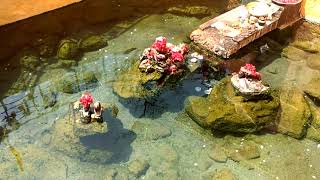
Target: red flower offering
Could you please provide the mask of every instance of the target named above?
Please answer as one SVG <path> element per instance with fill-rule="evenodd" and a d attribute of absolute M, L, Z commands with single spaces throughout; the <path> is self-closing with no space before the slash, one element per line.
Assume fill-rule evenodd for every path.
<path fill-rule="evenodd" d="M 89 92 L 85 92 L 84 95 L 83 93 L 80 99 L 80 102 L 83 106 L 85 110 L 89 110 L 91 102 L 92 104 L 93 102 L 93 97 Z"/>
<path fill-rule="evenodd" d="M 184 60 L 184 56 L 179 52 L 173 52 L 171 56 L 172 60 L 175 62 L 183 62 Z"/>
<path fill-rule="evenodd" d="M 160 53 L 167 53 L 167 49 L 166 44 L 167 46 L 167 40 L 166 38 L 161 36 L 161 37 L 156 38 L 156 40 L 152 46 L 152 48 L 154 48 Z"/>

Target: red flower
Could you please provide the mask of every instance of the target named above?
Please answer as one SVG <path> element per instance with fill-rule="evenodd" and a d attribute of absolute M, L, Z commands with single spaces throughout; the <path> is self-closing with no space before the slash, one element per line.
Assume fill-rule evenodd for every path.
<path fill-rule="evenodd" d="M 83 106 L 85 110 L 89 110 L 91 102 L 92 104 L 93 102 L 93 97 L 89 92 L 85 92 L 84 95 L 83 93 L 80 99 L 80 102 Z"/>
<path fill-rule="evenodd" d="M 239 74 L 243 74 L 247 77 L 250 77 L 254 79 L 260 80 L 261 79 L 261 75 L 258 71 L 257 73 L 255 66 L 251 64 L 245 64 L 245 66 L 241 67 L 239 73 Z"/>
<path fill-rule="evenodd" d="M 169 68 L 170 75 L 171 74 L 173 74 L 177 72 L 177 68 L 176 65 L 171 65 Z"/>
<path fill-rule="evenodd" d="M 179 52 L 172 52 L 171 57 L 174 62 L 183 62 L 184 60 L 184 56 Z"/>
<path fill-rule="evenodd" d="M 154 48 L 160 53 L 167 53 L 168 50 L 166 46 L 167 44 L 167 40 L 166 38 L 161 36 L 161 37 L 156 38 L 155 42 L 153 43 L 152 48 Z"/>
<path fill-rule="evenodd" d="M 167 51 L 168 53 L 172 52 L 175 46 L 173 45 L 175 44 L 169 43 L 166 44 Z"/>

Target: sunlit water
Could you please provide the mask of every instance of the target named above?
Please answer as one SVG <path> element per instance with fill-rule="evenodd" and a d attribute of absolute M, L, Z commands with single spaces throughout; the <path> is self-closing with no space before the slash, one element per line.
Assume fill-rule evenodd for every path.
<path fill-rule="evenodd" d="M 177 44 L 186 40 L 191 31 L 206 20 L 193 17 L 186 17 L 169 14 L 149 15 L 140 19 L 127 21 L 127 28 L 120 28 L 122 24 L 116 24 L 102 34 L 109 39 L 107 47 L 83 55 L 77 66 L 70 68 L 52 68 L 54 63 L 37 72 L 22 71 L 16 77 L 11 87 L 5 90 L 6 96 L 2 99 L 0 109 L 2 126 L 6 127 L 11 131 L 0 145 L 0 179 L 183 179 L 210 179 L 215 172 L 227 167 L 239 179 L 320 179 L 320 144 L 307 139 L 299 140 L 280 134 L 251 134 L 239 136 L 234 136 L 229 134 L 218 136 L 198 126 L 184 111 L 184 101 L 189 96 L 205 96 L 204 91 L 208 89 L 202 83 L 202 76 L 199 70 L 189 75 L 175 87 L 164 91 L 158 96 L 150 101 L 126 101 L 117 96 L 112 89 L 112 84 L 116 79 L 118 74 L 130 65 L 132 60 L 138 60 L 139 54 L 159 36 L 166 36 L 170 42 Z M 264 75 L 264 79 L 274 87 L 286 84 L 301 86 L 306 81 L 319 74 L 319 70 L 313 70 L 306 66 L 304 60 L 294 61 L 280 57 L 279 52 L 265 54 L 258 57 L 258 63 L 261 71 Z M 83 91 L 90 91 L 96 100 L 115 105 L 119 111 L 116 118 L 109 109 L 104 114 L 105 123 L 84 125 L 75 121 L 77 113 L 73 111 L 71 103 L 79 99 Z M 217 162 L 211 159 L 208 155 L 215 145 L 230 144 L 234 151 L 247 142 L 254 143 L 259 148 L 260 157 L 254 159 L 237 162 L 229 159 L 225 162 Z M 43 94 L 49 93 L 48 87 L 57 79 L 67 72 L 76 73 L 81 92 L 70 94 L 55 92 L 57 103 L 52 107 L 44 108 Z M 98 81 L 91 84 L 82 84 L 82 74 L 88 71 L 95 71 Z M 138 175 L 134 173 L 130 164 L 139 159 L 143 170 Z M 17 122 L 10 126 L 4 121 L 12 112 L 16 113 Z M 1 73 L 12 82 L 12 75 L 17 72 L 8 72 L 2 69 Z M 14 88 L 21 87 L 21 83 L 24 87 L 31 86 L 17 92 Z M 141 126 L 134 124 L 141 121 Z"/>

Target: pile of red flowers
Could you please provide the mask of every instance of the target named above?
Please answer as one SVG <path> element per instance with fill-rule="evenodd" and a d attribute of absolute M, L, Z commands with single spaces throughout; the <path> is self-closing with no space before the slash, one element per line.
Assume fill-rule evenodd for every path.
<path fill-rule="evenodd" d="M 258 71 L 257 73 L 255 66 L 251 64 L 245 64 L 245 66 L 242 66 L 240 69 L 239 73 L 238 73 L 240 78 L 248 78 L 256 80 L 261 80 L 261 75 Z"/>
<path fill-rule="evenodd" d="M 145 72 L 150 72 L 157 71 L 163 73 L 167 73 L 172 74 L 176 72 L 177 72 L 178 68 L 184 63 L 185 57 L 189 49 L 187 45 L 185 44 L 181 44 L 177 46 L 167 42 L 167 39 L 164 37 L 158 37 L 155 41 L 150 48 L 146 48 L 144 51 L 140 60 L 141 60 L 139 67 L 139 68 Z"/>
<path fill-rule="evenodd" d="M 84 106 L 83 107 L 87 112 L 90 108 L 90 104 L 93 103 L 93 96 L 88 92 L 87 92 L 83 94 L 82 95 L 80 99 L 80 103 Z"/>

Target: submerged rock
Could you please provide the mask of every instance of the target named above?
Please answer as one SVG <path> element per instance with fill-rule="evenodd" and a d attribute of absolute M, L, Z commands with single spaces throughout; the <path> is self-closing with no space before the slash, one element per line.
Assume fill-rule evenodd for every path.
<path fill-rule="evenodd" d="M 92 51 L 97 50 L 104 47 L 108 45 L 107 40 L 105 40 L 102 36 L 96 35 L 91 35 L 93 36 L 89 36 L 85 38 L 80 41 L 79 48 L 85 51 Z"/>
<path fill-rule="evenodd" d="M 314 140 L 318 142 L 320 142 L 320 107 L 318 106 L 313 102 L 309 99 L 308 101 L 312 115 L 312 122 L 309 128 L 308 128 L 306 137 L 310 139 Z"/>
<path fill-rule="evenodd" d="M 320 99 L 320 78 L 313 78 L 304 88 L 304 92 L 313 97 L 318 99 L 319 101 Z"/>
<path fill-rule="evenodd" d="M 258 131 L 270 123 L 275 119 L 280 105 L 278 97 L 273 93 L 267 99 L 247 101 L 243 96 L 237 96 L 235 91 L 230 81 L 230 77 L 227 77 L 214 87 L 210 95 L 206 98 L 202 97 L 189 97 L 186 102 L 186 111 L 191 118 L 195 121 L 202 126 L 206 128 L 211 128 L 223 131 L 236 132 L 253 132 Z"/>
<path fill-rule="evenodd" d="M 61 40 L 58 46 L 58 50 L 57 54 L 58 58 L 65 59 L 71 59 L 75 58 L 78 54 L 78 42 L 74 39 L 63 39 L 65 40 Z"/>
<path fill-rule="evenodd" d="M 311 69 L 320 70 L 320 53 L 316 54 L 313 54 L 308 57 L 306 61 L 309 68 L 310 67 Z"/>
<path fill-rule="evenodd" d="M 282 52 L 282 56 L 283 56 L 289 59 L 289 60 L 296 61 L 302 61 L 306 59 L 307 59 L 310 54 L 304 51 L 293 46 L 289 46 L 285 48 L 284 48 Z"/>
<path fill-rule="evenodd" d="M 228 158 L 226 153 L 224 147 L 217 145 L 211 150 L 210 150 L 208 154 L 210 158 L 217 162 L 225 163 L 227 161 L 227 157 Z"/>
<path fill-rule="evenodd" d="M 209 8 L 205 6 L 189 6 L 187 7 L 172 7 L 168 9 L 168 13 L 169 12 L 173 14 L 183 15 L 192 16 L 202 17 L 211 15 L 211 12 Z"/>
<path fill-rule="evenodd" d="M 307 103 L 304 97 L 302 92 L 300 90 L 292 88 L 283 88 L 281 91 L 280 95 L 281 109 L 281 114 L 279 119 L 278 120 L 277 124 L 278 132 L 285 134 L 298 139 L 303 137 L 306 133 L 307 126 L 309 122 L 311 119 L 311 113 Z"/>
<path fill-rule="evenodd" d="M 157 140 L 163 138 L 165 138 L 171 135 L 171 130 L 159 123 L 153 122 L 145 122 L 137 121 L 133 124 L 132 129 L 138 136 L 139 137 L 145 140 Z"/>
<path fill-rule="evenodd" d="M 150 166 L 146 160 L 138 159 L 131 161 L 128 166 L 129 173 L 130 171 L 135 177 L 139 177 L 146 173 L 147 169 L 148 171 L 149 166 Z"/>
<path fill-rule="evenodd" d="M 222 169 L 218 171 L 216 169 L 216 171 L 213 176 L 212 179 L 217 180 L 235 180 L 237 179 L 235 175 L 232 172 L 232 171 L 226 168 Z"/>
<path fill-rule="evenodd" d="M 55 81 L 54 84 L 55 88 L 59 91 L 61 92 L 70 94 L 79 92 L 80 90 L 78 83 L 78 81 L 75 73 L 67 73 L 60 78 Z"/>
<path fill-rule="evenodd" d="M 227 156 L 231 157 L 229 158 L 237 162 L 244 160 L 248 160 L 258 158 L 260 157 L 260 152 L 258 147 L 255 143 L 251 142 L 247 142 L 240 146 L 239 147 L 239 148 L 231 150 L 233 151 L 228 153 L 230 154 Z"/>
<path fill-rule="evenodd" d="M 116 94 L 123 98 L 138 98 L 148 96 L 152 94 L 150 90 L 146 88 L 146 84 L 151 86 L 159 81 L 162 76 L 162 74 L 158 72 L 148 73 L 150 74 L 140 72 L 139 67 L 138 69 L 139 63 L 140 62 L 137 62 L 128 70 L 121 73 L 113 84 L 113 89 Z"/>

